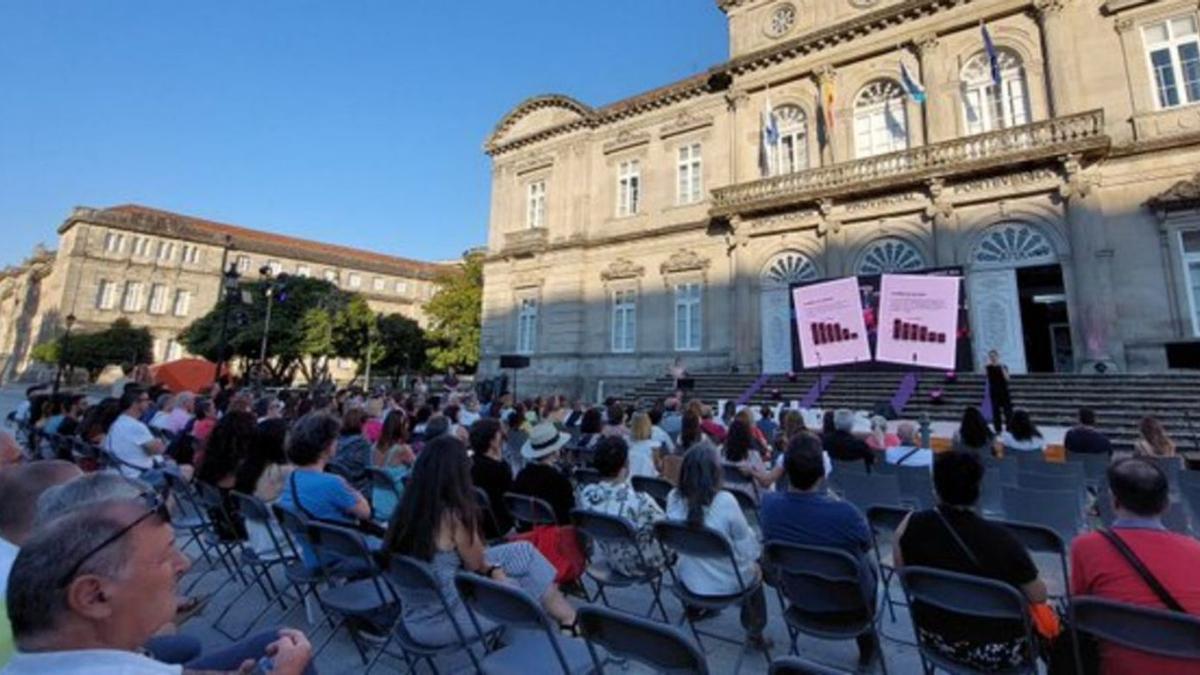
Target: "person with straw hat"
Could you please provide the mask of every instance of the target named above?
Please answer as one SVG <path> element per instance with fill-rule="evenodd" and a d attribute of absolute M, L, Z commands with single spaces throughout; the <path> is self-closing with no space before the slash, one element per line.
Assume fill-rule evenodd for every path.
<path fill-rule="evenodd" d="M 559 431 L 551 422 L 544 422 L 533 427 L 526 442 L 522 447 L 521 456 L 527 463 L 517 476 L 511 489 L 514 493 L 536 497 L 545 501 L 553 507 L 558 524 L 570 524 L 570 512 L 575 506 L 574 490 L 568 478 L 556 466 L 560 458 L 560 452 L 570 439 L 570 434 Z"/>

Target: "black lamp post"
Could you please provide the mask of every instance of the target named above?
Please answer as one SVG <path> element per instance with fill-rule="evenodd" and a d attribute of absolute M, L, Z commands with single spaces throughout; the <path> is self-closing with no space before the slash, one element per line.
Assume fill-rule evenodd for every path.
<path fill-rule="evenodd" d="M 222 315 L 222 324 L 219 338 L 218 359 L 214 374 L 214 384 L 219 380 L 222 368 L 226 358 L 226 347 L 230 308 L 232 304 L 240 299 L 239 290 L 239 280 L 240 276 L 237 270 L 236 263 L 231 262 L 223 275 L 222 282 L 222 289 L 224 304 Z"/>
<path fill-rule="evenodd" d="M 67 357 L 71 330 L 76 320 L 75 314 L 71 313 L 65 319 L 66 329 L 60 342 L 60 350 L 57 370 L 53 387 L 53 394 L 57 395 L 59 391 L 64 370 L 68 362 Z"/>

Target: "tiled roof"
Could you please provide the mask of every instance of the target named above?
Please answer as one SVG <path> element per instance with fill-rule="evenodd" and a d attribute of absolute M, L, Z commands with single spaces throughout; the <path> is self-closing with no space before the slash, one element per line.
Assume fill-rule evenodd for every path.
<path fill-rule="evenodd" d="M 155 235 L 170 237 L 223 247 L 227 237 L 235 250 L 292 258 L 320 264 L 415 278 L 430 279 L 448 266 L 442 264 L 430 263 L 342 246 L 317 242 L 203 219 L 135 204 L 127 204 L 101 209 L 77 208 L 58 230 L 61 234 L 77 222 L 88 222 Z"/>

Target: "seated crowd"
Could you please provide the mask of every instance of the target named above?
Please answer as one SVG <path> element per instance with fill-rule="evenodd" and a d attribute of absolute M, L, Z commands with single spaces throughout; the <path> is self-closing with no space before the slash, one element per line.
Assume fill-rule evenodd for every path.
<path fill-rule="evenodd" d="M 209 670 L 313 673 L 313 650 L 303 632 L 281 627 L 211 651 L 176 630 L 198 603 L 176 587 L 191 564 L 177 546 L 171 516 L 180 506 L 171 486 L 192 483 L 219 497 L 206 505 L 219 540 L 245 547 L 265 559 L 278 553 L 272 524 L 240 516 L 240 499 L 248 495 L 317 523 L 343 526 L 363 533 L 374 562 L 349 561 L 337 574 L 357 579 L 399 557 L 423 561 L 436 581 L 436 591 L 402 599 L 398 615 L 357 623 L 353 630 L 383 636 L 397 624 L 422 645 L 454 645 L 468 625 L 488 635 L 502 626 L 469 614 L 454 578 L 463 571 L 521 588 L 568 635 L 577 634 L 576 612 L 553 556 L 510 506 L 514 494 L 547 503 L 558 526 L 573 524 L 577 510 L 619 517 L 635 534 L 627 543 L 599 542 L 588 552 L 590 562 L 630 579 L 667 567 L 696 604 L 683 603 L 686 616 L 693 624 L 714 613 L 707 600 L 736 599 L 747 645 L 770 652 L 764 583 L 787 595 L 781 571 L 770 564 L 772 544 L 836 549 L 856 561 L 861 604 L 811 603 L 791 609 L 814 620 L 871 623 L 881 580 L 875 536 L 863 510 L 835 493 L 836 472 L 880 472 L 891 467 L 929 467 L 936 506 L 910 511 L 895 530 L 890 563 L 896 569 L 931 568 L 997 580 L 1019 591 L 1032 607 L 1048 602 L 1047 586 L 1025 545 L 999 521 L 983 517 L 979 503 L 992 456 L 1043 452 L 1047 445 L 1027 411 L 1015 410 L 1006 431 L 995 435 L 979 408 L 967 407 L 949 451 L 934 453 L 915 424 L 859 416 L 848 410 L 826 411 L 821 430 L 810 432 L 800 411 L 726 405 L 721 411 L 677 394 L 642 410 L 613 399 L 595 407 L 553 396 L 515 402 L 507 393 L 484 405 L 474 394 L 345 390 L 329 396 L 295 391 L 257 397 L 234 386 L 215 386 L 209 396 L 174 395 L 129 384 L 118 395 L 90 405 L 83 395 L 38 396 L 17 415 L 29 435 L 25 450 L 10 436 L 0 433 L 0 591 L 11 633 L 0 619 L 0 664 L 4 673 L 123 671 L 149 673 Z M 1158 463 L 1135 457 L 1111 462 L 1104 480 L 1116 515 L 1110 530 L 1079 535 L 1071 545 L 1071 596 L 1096 596 L 1148 607 L 1166 607 L 1111 541 L 1110 534 L 1131 549 L 1186 612 L 1200 616 L 1200 589 L 1191 572 L 1200 564 L 1200 542 L 1162 526 L 1170 499 L 1167 475 Z M 911 608 L 917 639 L 925 649 L 982 671 L 1011 669 L 1029 658 L 1021 627 L 1005 620 L 966 618 L 918 601 Z M 730 560 L 715 560 L 660 545 L 657 524 L 670 521 L 717 532 L 729 545 Z M 1103 672 L 1195 672 L 1199 665 L 1102 643 Z M 1088 409 L 1063 443 L 1068 454 L 1111 455 L 1112 448 Z M 1176 448 L 1153 417 L 1142 422 L 1136 455 L 1173 456 Z M 861 666 L 883 657 L 875 630 L 856 635 Z M 327 571 L 328 562 L 302 538 L 298 552 L 309 571 Z M 662 493 L 639 487 L 639 479 L 663 486 Z"/>

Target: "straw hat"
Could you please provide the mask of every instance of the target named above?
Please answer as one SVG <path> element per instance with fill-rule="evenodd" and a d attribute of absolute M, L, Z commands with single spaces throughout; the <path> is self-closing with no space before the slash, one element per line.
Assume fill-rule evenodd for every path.
<path fill-rule="evenodd" d="M 538 460 L 556 452 L 564 446 L 571 438 L 570 434 L 558 431 L 552 423 L 542 423 L 533 427 L 529 435 L 529 439 L 523 446 L 521 450 L 522 457 L 528 460 Z"/>

